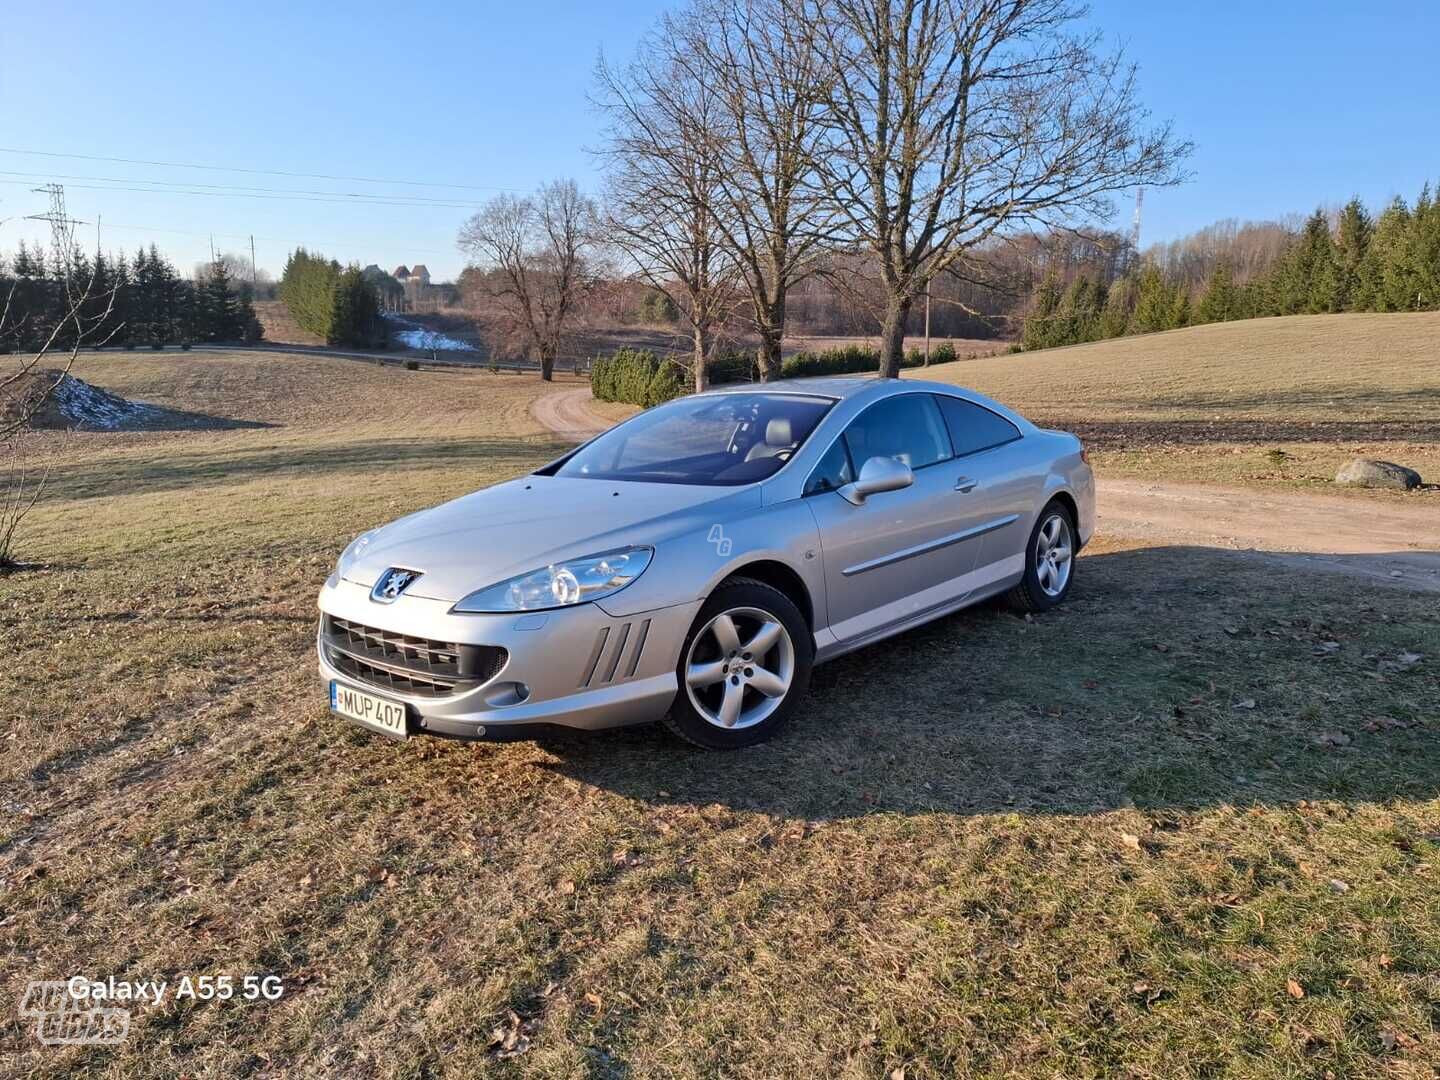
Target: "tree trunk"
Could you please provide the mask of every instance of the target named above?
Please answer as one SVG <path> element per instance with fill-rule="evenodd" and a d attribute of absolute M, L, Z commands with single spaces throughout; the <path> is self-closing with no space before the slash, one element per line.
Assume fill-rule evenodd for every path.
<path fill-rule="evenodd" d="M 786 295 L 782 290 L 776 298 L 768 303 L 757 321 L 761 339 L 757 354 L 760 382 L 768 382 L 780 376 L 782 361 L 782 345 L 786 314 Z"/>
<path fill-rule="evenodd" d="M 904 353 L 905 328 L 912 302 L 911 298 L 891 296 L 888 301 L 881 333 L 879 375 L 883 378 L 898 378 Z"/>
<path fill-rule="evenodd" d="M 555 356 L 553 351 L 542 347 L 540 354 L 540 370 L 542 380 L 548 382 L 553 381 L 553 373 L 555 361 Z"/>
<path fill-rule="evenodd" d="M 703 392 L 708 386 L 708 347 L 707 334 L 704 328 L 697 326 L 693 328 L 693 364 L 695 392 Z"/>

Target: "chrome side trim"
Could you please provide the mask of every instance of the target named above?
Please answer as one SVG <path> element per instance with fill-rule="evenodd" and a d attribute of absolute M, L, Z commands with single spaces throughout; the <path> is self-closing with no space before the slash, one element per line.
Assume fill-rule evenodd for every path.
<path fill-rule="evenodd" d="M 915 557 L 998 530 L 1018 520 L 1019 514 L 1014 514 L 930 541 L 904 549 L 843 569 L 842 576 L 853 576 Z"/>

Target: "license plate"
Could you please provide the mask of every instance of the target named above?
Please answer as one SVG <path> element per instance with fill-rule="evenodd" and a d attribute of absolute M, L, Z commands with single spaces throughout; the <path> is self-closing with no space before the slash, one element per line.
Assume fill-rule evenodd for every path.
<path fill-rule="evenodd" d="M 407 738 L 407 706 L 331 680 L 330 687 L 330 708 L 336 713 L 371 729 L 397 739 Z"/>

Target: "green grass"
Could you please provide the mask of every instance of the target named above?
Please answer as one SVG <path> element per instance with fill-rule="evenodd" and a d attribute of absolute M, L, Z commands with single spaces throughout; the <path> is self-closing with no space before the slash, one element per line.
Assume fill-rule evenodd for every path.
<path fill-rule="evenodd" d="M 556 448 L 524 427 L 526 383 L 478 375 L 474 384 L 376 370 L 367 415 L 341 424 L 277 398 L 247 411 L 279 428 L 77 441 L 62 449 L 54 499 L 36 514 L 23 554 L 48 568 L 0 579 L 0 689 L 10 710 L 0 761 L 0 945 L 6 1001 L 33 978 L 278 973 L 287 987 L 279 1003 L 175 1003 L 138 1010 L 121 1048 L 43 1048 L 17 1023 L 0 1040 L 15 1075 L 592 1076 L 1067 1076 L 1431 1076 L 1439 1063 L 1440 889 L 1440 617 L 1432 597 L 1291 572 L 1218 551 L 1097 544 L 1081 559 L 1071 601 L 1033 621 L 983 606 L 819 668 L 810 699 L 782 738 L 736 755 L 703 754 L 650 729 L 504 745 L 383 741 L 330 717 L 313 670 L 314 596 L 343 542 L 366 526 L 539 464 Z M 403 432 L 385 402 L 407 417 L 451 410 L 443 438 Z M 524 1030 L 526 1052 L 501 1060 L 495 1031 Z"/>

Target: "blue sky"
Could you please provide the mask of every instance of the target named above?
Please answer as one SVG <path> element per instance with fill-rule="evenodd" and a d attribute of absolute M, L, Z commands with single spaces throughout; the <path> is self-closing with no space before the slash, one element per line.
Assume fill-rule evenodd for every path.
<path fill-rule="evenodd" d="M 42 226 L 16 219 L 45 207 L 29 187 L 52 179 L 65 184 L 72 216 L 102 222 L 107 249 L 156 242 L 185 270 L 207 253 L 212 231 L 218 248 L 243 248 L 253 232 L 261 265 L 277 272 L 289 248 L 303 242 L 345 262 L 426 263 L 438 278 L 459 271 L 454 232 L 469 211 L 463 205 L 385 206 L 292 200 L 86 189 L 87 178 L 314 191 L 366 192 L 467 204 L 484 200 L 494 187 L 523 190 L 566 174 L 594 186 L 594 164 L 582 148 L 595 142 L 600 123 L 586 99 L 597 51 L 625 57 L 665 5 L 637 0 L 583 3 L 280 4 L 58 3 L 10 4 L 0 16 L 0 251 L 41 236 Z M 1137 0 L 1097 0 L 1091 18 L 1141 66 L 1142 93 L 1155 114 L 1197 143 L 1190 184 L 1146 193 L 1144 242 L 1173 237 L 1224 217 L 1265 218 L 1359 196 L 1375 205 L 1440 177 L 1440 85 L 1435 82 L 1440 6 L 1432 2 L 1159 4 Z M 176 168 L 21 154 L 16 150 L 460 185 L 437 188 Z"/>

